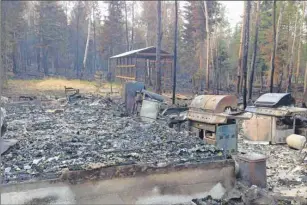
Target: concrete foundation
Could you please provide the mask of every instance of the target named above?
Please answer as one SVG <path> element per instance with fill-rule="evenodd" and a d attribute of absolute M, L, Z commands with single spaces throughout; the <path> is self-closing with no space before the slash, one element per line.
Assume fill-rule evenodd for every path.
<path fill-rule="evenodd" d="M 220 182 L 226 189 L 232 188 L 235 181 L 235 164 L 231 159 L 226 161 L 219 161 L 202 164 L 198 166 L 185 166 L 180 169 L 161 169 L 161 172 L 156 170 L 155 173 L 137 173 L 132 177 L 112 178 L 94 181 L 92 180 L 84 181 L 79 184 L 74 184 L 59 180 L 55 181 L 51 181 L 5 185 L 2 189 L 1 200 L 1 204 L 171 204 L 187 202 L 196 197 L 203 197 L 215 185 Z"/>

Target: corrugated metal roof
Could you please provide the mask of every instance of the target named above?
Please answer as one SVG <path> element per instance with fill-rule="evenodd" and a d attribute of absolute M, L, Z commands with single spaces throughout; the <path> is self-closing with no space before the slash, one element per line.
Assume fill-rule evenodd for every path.
<path fill-rule="evenodd" d="M 132 55 L 133 54 L 137 54 L 141 52 L 155 48 L 157 47 L 151 46 L 149 47 L 139 49 L 133 50 L 126 52 L 116 55 L 115 55 L 109 58 L 118 58 Z M 168 54 L 169 54 L 168 52 L 161 50 L 161 53 Z"/>

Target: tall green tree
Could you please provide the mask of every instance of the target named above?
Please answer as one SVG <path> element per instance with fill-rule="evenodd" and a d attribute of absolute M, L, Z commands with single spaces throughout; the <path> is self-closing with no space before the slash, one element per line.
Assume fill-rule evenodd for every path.
<path fill-rule="evenodd" d="M 21 63 L 22 62 L 17 60 L 21 57 L 23 48 L 22 47 L 22 42 L 25 37 L 26 25 L 27 24 L 24 18 L 26 6 L 26 2 L 18 1 L 1 1 L 1 11 L 2 9 L 1 18 L 1 34 L 2 32 L 1 41 L 2 57 L 4 76 L 6 76 L 7 71 L 11 70 L 15 75 L 20 71 Z"/>
<path fill-rule="evenodd" d="M 108 3 L 108 15 L 104 21 L 103 29 L 102 34 L 103 39 L 102 40 L 102 45 L 103 49 L 107 54 L 108 52 L 108 57 L 125 51 L 126 49 L 124 38 L 125 36 L 124 21 L 123 6 L 123 2 L 121 1 L 111 1 L 109 2 Z"/>
<path fill-rule="evenodd" d="M 36 11 L 38 15 L 38 23 L 37 27 L 39 42 L 39 46 L 41 50 L 42 65 L 45 75 L 48 76 L 50 69 L 49 71 L 50 64 L 53 71 L 55 67 L 59 68 L 59 51 L 63 50 L 61 46 L 65 40 L 66 16 L 62 6 L 60 6 L 58 2 L 54 1 L 40 1 L 36 6 Z"/>

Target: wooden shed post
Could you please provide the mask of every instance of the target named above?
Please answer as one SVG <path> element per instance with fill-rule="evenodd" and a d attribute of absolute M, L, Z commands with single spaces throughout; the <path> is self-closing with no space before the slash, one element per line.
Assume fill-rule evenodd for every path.
<path fill-rule="evenodd" d="M 118 65 L 120 72 L 120 76 L 122 76 L 122 68 L 121 67 L 122 63 L 122 59 L 120 56 L 119 61 L 119 67 Z M 123 80 L 121 77 L 120 80 L 121 84 L 123 84 Z"/>
<path fill-rule="evenodd" d="M 133 64 L 133 61 L 134 57 L 132 56 L 130 60 L 131 68 L 130 67 L 131 77 L 134 77 L 136 81 L 136 76 L 134 76 L 135 74 L 135 70 L 134 72 L 135 66 L 135 64 Z M 134 65 L 134 67 L 132 66 Z"/>
<path fill-rule="evenodd" d="M 151 80 L 152 72 L 152 68 L 151 63 L 148 59 L 148 65 L 149 75 L 148 80 L 149 78 L 149 86 L 152 86 L 152 78 Z"/>
<path fill-rule="evenodd" d="M 119 63 L 119 59 L 117 57 L 116 59 L 115 72 L 115 76 L 118 75 L 119 75 L 118 67 L 117 67 Z"/>
<path fill-rule="evenodd" d="M 129 57 L 127 60 L 128 74 L 128 76 L 132 78 L 134 74 L 132 74 L 132 67 L 131 69 L 132 61 L 132 57 Z"/>
<path fill-rule="evenodd" d="M 123 76 L 127 76 L 127 66 L 126 68 L 127 62 L 127 58 L 129 57 L 124 57 L 123 60 L 122 71 L 123 69 Z"/>
<path fill-rule="evenodd" d="M 124 76 L 130 77 L 129 74 L 130 76 L 128 63 L 129 61 L 129 57 L 127 57 L 125 58 L 124 67 L 125 67 L 124 70 L 125 74 L 124 72 Z"/>
<path fill-rule="evenodd" d="M 145 75 L 144 73 L 145 77 L 145 84 L 149 83 L 148 82 L 148 73 L 149 71 L 147 65 L 147 59 L 144 59 L 145 66 L 144 69 Z"/>
<path fill-rule="evenodd" d="M 135 70 L 135 81 L 139 80 L 138 79 L 138 59 L 136 55 L 135 54 L 134 60 L 135 58 L 135 68 L 134 66 Z"/>

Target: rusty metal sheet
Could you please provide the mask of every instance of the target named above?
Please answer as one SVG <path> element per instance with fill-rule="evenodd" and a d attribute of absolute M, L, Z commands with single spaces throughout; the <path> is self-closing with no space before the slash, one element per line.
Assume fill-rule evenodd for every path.
<path fill-rule="evenodd" d="M 236 109 L 237 107 L 238 102 L 236 96 L 228 95 L 199 95 L 193 99 L 189 107 L 192 109 L 199 109 L 207 111 L 207 112 L 220 113 L 224 112 L 226 108 L 231 107 L 229 108 Z"/>

